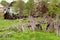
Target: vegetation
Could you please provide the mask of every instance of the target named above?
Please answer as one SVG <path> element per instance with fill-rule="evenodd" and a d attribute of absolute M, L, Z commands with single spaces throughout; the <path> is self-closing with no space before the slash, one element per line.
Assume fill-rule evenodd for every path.
<path fill-rule="evenodd" d="M 7 37 L 1 38 L 0 39 L 1 40 L 59 40 L 60 38 L 60 37 L 58 37 L 55 33 L 51 33 L 39 31 L 32 32 L 28 31 L 24 32 L 17 32 L 13 31 L 16 29 L 12 29 L 8 30 L 0 32 L 0 37 L 3 35 L 7 34 L 8 33 L 13 33 L 11 34 Z M 1 18 L 0 21 L 0 30 L 6 28 L 11 27 L 13 24 L 13 26 L 16 25 L 16 26 L 21 23 L 17 20 L 5 20 Z M 23 23 L 26 23 L 25 19 L 24 21 L 23 19 Z M 40 19 L 41 18 L 37 19 L 40 20 Z M 45 25 L 44 24 L 44 26 L 45 26 Z"/>
<path fill-rule="evenodd" d="M 9 5 L 9 3 L 5 1 L 3 1 L 0 3 L 4 6 L 8 7 Z"/>
<path fill-rule="evenodd" d="M 46 35 L 46 32 L 30 32 L 24 33 L 20 32 L 22 33 L 17 33 L 13 34 L 9 37 L 5 38 L 1 38 L 0 40 L 59 40 L 60 38 L 54 35 L 54 33 L 50 33 L 52 34 L 48 33 Z"/>
<path fill-rule="evenodd" d="M 60 19 L 59 21 L 60 17 L 59 19 L 60 15 L 60 2 L 58 0 L 54 0 L 50 1 L 50 2 L 49 4 L 47 0 L 36 3 L 35 4 L 34 0 L 30 0 L 26 3 L 25 4 L 22 0 L 18 0 L 14 3 L 16 4 L 11 5 L 14 7 L 14 11 L 19 13 L 16 15 L 14 14 L 12 17 L 14 18 L 15 16 L 16 20 L 11 20 L 13 19 L 9 20 L 5 19 L 2 17 L 0 17 L 0 40 L 60 40 Z M 8 6 L 9 4 L 5 2 L 2 2 L 2 3 L 4 6 Z M 27 18 L 24 18 L 24 16 L 27 16 Z M 36 17 L 36 15 L 39 15 L 39 16 Z M 35 15 L 34 17 L 32 16 Z M 41 15 L 39 14 L 43 14 Z M 7 4 L 4 4 L 5 3 Z M 32 14 L 34 15 L 31 15 Z"/>

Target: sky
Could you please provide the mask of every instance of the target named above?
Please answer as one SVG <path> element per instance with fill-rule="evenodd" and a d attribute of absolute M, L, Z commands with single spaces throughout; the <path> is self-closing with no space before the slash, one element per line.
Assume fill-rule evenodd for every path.
<path fill-rule="evenodd" d="M 14 0 L 5 0 L 10 3 Z M 24 0 L 22 1 L 27 2 L 29 0 Z M 2 0 L 0 0 L 1 3 Z"/>

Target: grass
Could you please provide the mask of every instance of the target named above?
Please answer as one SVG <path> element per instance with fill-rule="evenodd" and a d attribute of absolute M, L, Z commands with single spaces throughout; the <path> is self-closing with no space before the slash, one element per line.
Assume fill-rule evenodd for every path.
<path fill-rule="evenodd" d="M 60 40 L 60 37 L 59 37 L 54 33 L 43 32 L 39 31 L 34 31 L 36 32 L 17 32 L 13 34 L 12 34 L 8 37 L 4 38 L 0 38 L 0 40 Z M 15 25 L 19 25 L 19 23 L 20 25 L 19 20 L 4 20 L 3 17 L 0 17 L 0 29 L 1 29 L 12 26 L 13 25 L 14 26 Z M 13 30 L 6 30 L 8 31 L 0 32 L 0 35 L 5 34 L 11 32 L 13 32 Z M 22 23 L 25 23 L 29 20 L 22 20 Z M 44 27 L 42 28 L 46 28 L 46 25 L 44 23 L 42 26 Z M 36 20 L 40 20 L 40 18 L 39 18 Z"/>
<path fill-rule="evenodd" d="M 18 33 L 12 34 L 12 35 L 6 38 L 0 38 L 0 40 L 60 40 L 60 37 L 57 36 L 53 33 L 42 32 L 40 31 L 41 32 L 35 31 L 37 32 L 30 32 L 22 33 L 24 32 Z"/>
<path fill-rule="evenodd" d="M 9 27 L 14 25 L 18 25 L 19 24 L 19 20 L 5 20 L 2 18 L 0 18 L 0 30 L 2 28 Z"/>

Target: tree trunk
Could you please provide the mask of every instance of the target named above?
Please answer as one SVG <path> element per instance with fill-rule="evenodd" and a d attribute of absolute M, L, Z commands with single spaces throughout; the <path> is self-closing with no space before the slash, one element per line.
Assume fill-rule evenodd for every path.
<path fill-rule="evenodd" d="M 59 21 L 59 16 L 60 15 L 56 14 L 56 20 Z"/>
<path fill-rule="evenodd" d="M 60 31 L 59 24 L 59 16 L 60 15 L 56 14 L 56 25 L 55 23 L 56 30 L 55 31 L 58 36 L 60 35 Z"/>

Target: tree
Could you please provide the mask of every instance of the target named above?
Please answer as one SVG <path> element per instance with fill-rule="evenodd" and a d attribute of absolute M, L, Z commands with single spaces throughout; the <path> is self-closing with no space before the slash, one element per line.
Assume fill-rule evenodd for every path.
<path fill-rule="evenodd" d="M 7 7 L 9 6 L 9 3 L 5 1 L 2 1 L 1 4 Z"/>
<path fill-rule="evenodd" d="M 20 14 L 23 13 L 24 7 L 24 2 L 21 0 L 16 0 L 18 1 L 14 4 L 14 8 L 17 13 L 18 9 Z"/>
<path fill-rule="evenodd" d="M 50 14 L 56 14 L 56 19 L 58 20 L 59 19 L 60 11 L 60 2 L 57 1 L 59 0 L 52 0 L 49 5 L 49 10 Z"/>
<path fill-rule="evenodd" d="M 33 8 L 34 2 L 34 0 L 29 0 L 26 4 L 26 8 L 28 11 L 29 13 L 29 17 Z"/>

